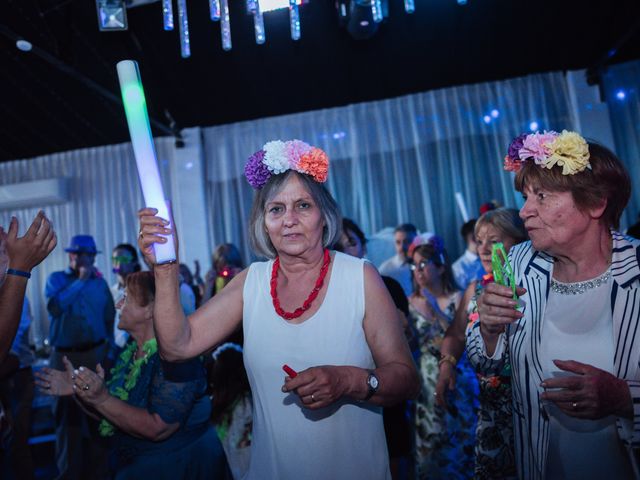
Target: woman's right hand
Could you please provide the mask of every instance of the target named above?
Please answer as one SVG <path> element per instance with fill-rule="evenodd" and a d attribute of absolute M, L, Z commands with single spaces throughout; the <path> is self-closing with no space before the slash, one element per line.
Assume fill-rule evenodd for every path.
<path fill-rule="evenodd" d="M 35 379 L 35 383 L 41 394 L 52 396 L 69 396 L 74 394 L 73 383 L 73 367 L 66 357 L 64 357 L 65 371 L 48 368 L 44 368 L 40 371 L 34 372 Z"/>
<path fill-rule="evenodd" d="M 442 407 L 447 407 L 446 397 L 447 395 L 447 390 L 452 391 L 455 389 L 456 379 L 456 367 L 450 362 L 444 361 L 440 363 L 439 369 L 439 373 L 436 386 L 435 398 L 436 404 Z"/>
<path fill-rule="evenodd" d="M 480 324 L 482 333 L 491 337 L 496 337 L 504 331 L 506 325 L 510 324 L 522 318 L 524 314 L 515 308 L 519 305 L 518 301 L 513 299 L 513 293 L 510 287 L 505 286 L 494 283 L 489 283 L 479 297 L 477 301 Z M 516 287 L 516 293 L 518 297 L 522 296 L 527 291 L 521 287 Z"/>
<path fill-rule="evenodd" d="M 139 248 L 149 265 L 156 265 L 156 260 L 153 245 L 155 243 L 166 243 L 167 239 L 160 235 L 166 235 L 173 234 L 174 243 L 176 251 L 176 260 L 178 249 L 178 238 L 175 229 L 166 228 L 170 225 L 170 220 L 161 218 L 157 216 L 158 210 L 154 208 L 141 208 L 138 212 L 140 226 L 138 240 L 138 244 Z"/>

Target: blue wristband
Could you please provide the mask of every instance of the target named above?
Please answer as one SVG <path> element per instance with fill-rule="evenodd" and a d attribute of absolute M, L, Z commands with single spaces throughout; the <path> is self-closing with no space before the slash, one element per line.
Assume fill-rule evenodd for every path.
<path fill-rule="evenodd" d="M 23 277 L 28 279 L 32 277 L 30 272 L 8 268 L 6 272 L 7 274 L 12 275 Z"/>

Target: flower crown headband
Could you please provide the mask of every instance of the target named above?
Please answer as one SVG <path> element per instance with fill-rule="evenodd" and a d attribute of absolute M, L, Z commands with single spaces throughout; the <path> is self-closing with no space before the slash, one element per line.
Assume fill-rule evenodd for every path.
<path fill-rule="evenodd" d="M 298 140 L 285 141 L 275 140 L 265 144 L 262 149 L 250 156 L 244 168 L 244 174 L 249 184 L 255 189 L 261 189 L 272 176 L 292 170 L 311 176 L 316 182 L 323 183 L 327 180 L 329 161 L 325 152 L 317 147 L 313 147 L 302 141 Z"/>
<path fill-rule="evenodd" d="M 516 137 L 508 147 L 508 152 L 504 160 L 504 169 L 507 171 L 518 172 L 525 161 L 533 161 L 541 167 L 550 169 L 556 165 L 562 167 L 562 175 L 572 175 L 591 168 L 589 161 L 590 156 L 587 141 L 577 133 L 564 130 L 560 133 L 552 131 L 541 133 L 523 134 Z"/>

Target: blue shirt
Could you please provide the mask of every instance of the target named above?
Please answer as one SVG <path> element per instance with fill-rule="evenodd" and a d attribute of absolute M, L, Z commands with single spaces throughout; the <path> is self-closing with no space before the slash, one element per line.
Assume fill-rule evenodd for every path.
<path fill-rule="evenodd" d="M 52 273 L 48 279 L 45 292 L 50 323 L 50 344 L 55 347 L 76 347 L 98 342 L 105 339 L 112 341 L 115 310 L 113 300 L 108 285 L 104 279 L 93 275 L 90 279 L 80 280 L 70 268 L 66 270 Z"/>

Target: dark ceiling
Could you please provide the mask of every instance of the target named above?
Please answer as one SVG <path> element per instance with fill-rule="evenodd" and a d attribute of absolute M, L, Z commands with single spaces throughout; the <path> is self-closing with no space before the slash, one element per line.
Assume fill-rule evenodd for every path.
<path fill-rule="evenodd" d="M 65 150 L 128 141 L 128 134 L 119 95 L 115 63 L 128 57 L 139 61 L 151 116 L 168 125 L 163 111 L 169 111 L 180 128 L 213 125 L 397 96 L 447 86 L 513 77 L 535 72 L 584 68 L 600 64 L 614 46 L 622 44 L 610 61 L 616 62 L 640 58 L 639 0 L 469 0 L 467 6 L 459 6 L 455 0 L 417 0 L 414 15 L 405 14 L 402 0 L 389 0 L 389 16 L 370 40 L 358 41 L 339 25 L 334 0 L 312 0 L 300 8 L 303 39 L 294 43 L 289 36 L 288 11 L 265 13 L 267 43 L 258 46 L 254 40 L 252 18 L 245 13 L 244 0 L 230 0 L 233 48 L 229 53 L 221 49 L 220 24 L 209 21 L 208 0 L 187 0 L 191 35 L 192 58 L 181 59 L 178 31 L 164 32 L 160 2 L 128 9 L 129 31 L 120 32 L 98 32 L 95 3 L 90 0 L 1 0 L 0 5 L 0 119 L 0 160 L 18 159 Z M 36 47 L 30 52 L 19 51 L 14 44 L 17 37 L 29 40 Z"/>

